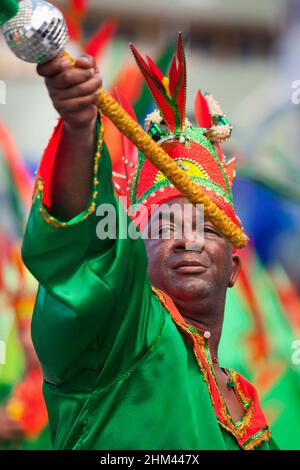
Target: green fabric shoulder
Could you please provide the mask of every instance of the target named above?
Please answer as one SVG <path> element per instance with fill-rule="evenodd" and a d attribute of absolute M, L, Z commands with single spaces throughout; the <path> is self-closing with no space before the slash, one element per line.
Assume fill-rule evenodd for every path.
<path fill-rule="evenodd" d="M 161 318 L 150 318 L 151 289 L 147 277 L 147 258 L 143 239 L 134 240 L 126 236 L 128 224 L 131 222 L 120 206 L 113 192 L 111 163 L 108 152 L 101 138 L 100 125 L 97 133 L 100 140 L 101 154 L 99 161 L 95 156 L 94 187 L 89 205 L 86 210 L 68 222 L 60 222 L 49 214 L 43 204 L 43 181 L 38 182 L 23 244 L 22 254 L 26 265 L 40 283 L 32 324 L 33 341 L 42 366 L 46 382 L 68 389 L 84 391 L 91 390 L 98 375 L 101 370 L 103 383 L 110 383 L 118 374 L 127 370 L 147 351 L 160 329 Z M 115 211 L 117 234 L 115 238 L 99 239 L 99 224 L 104 223 L 107 216 L 103 207 Z"/>

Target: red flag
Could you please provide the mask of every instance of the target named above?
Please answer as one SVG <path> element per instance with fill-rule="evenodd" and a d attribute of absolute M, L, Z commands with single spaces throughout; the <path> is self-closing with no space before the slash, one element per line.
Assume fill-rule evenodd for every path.
<path fill-rule="evenodd" d="M 79 25 L 77 20 L 75 19 L 73 15 L 69 15 L 68 13 L 64 13 L 64 15 L 68 30 L 70 39 L 70 41 L 79 42 L 80 42 L 81 36 L 81 29 Z"/>
<path fill-rule="evenodd" d="M 105 48 L 112 39 L 113 38 L 117 28 L 117 21 L 113 19 L 109 19 L 104 21 L 99 28 L 89 40 L 85 47 L 85 52 L 90 55 L 94 57 L 95 59 L 100 60 L 99 59 L 103 53 Z"/>

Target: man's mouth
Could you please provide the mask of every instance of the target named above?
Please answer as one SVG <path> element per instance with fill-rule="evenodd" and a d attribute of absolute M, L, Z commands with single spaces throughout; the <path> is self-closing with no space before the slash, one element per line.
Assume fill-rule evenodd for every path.
<path fill-rule="evenodd" d="M 178 273 L 185 274 L 198 274 L 203 272 L 208 268 L 199 262 L 193 260 L 187 261 L 189 260 L 182 261 L 175 264 L 173 269 Z"/>

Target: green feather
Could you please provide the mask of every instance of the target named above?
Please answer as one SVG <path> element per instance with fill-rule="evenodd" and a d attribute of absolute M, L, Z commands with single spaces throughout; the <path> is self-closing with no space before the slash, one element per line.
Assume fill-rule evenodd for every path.
<path fill-rule="evenodd" d="M 16 0 L 0 0 L 0 25 L 2 25 L 9 20 L 14 17 L 18 13 L 19 5 L 18 1 Z"/>

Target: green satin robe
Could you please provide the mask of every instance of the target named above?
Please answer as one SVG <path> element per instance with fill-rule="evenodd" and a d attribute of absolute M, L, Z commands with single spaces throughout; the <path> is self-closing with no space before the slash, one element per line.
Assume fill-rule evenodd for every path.
<path fill-rule="evenodd" d="M 101 220 L 92 209 L 92 204 L 110 203 L 119 206 L 112 188 L 111 164 L 108 153 L 104 146 L 100 160 L 94 194 L 88 209 L 65 224 L 61 224 L 47 214 L 42 202 L 42 188 L 38 185 L 23 244 L 23 256 L 25 263 L 40 283 L 33 317 L 32 330 L 33 340 L 44 373 L 44 395 L 48 410 L 50 431 L 54 449 L 152 450 L 175 449 L 181 450 L 224 449 L 240 449 L 235 438 L 218 424 L 208 389 L 190 344 L 180 333 L 173 320 L 151 289 L 147 275 L 147 260 L 144 242 L 140 239 L 99 240 L 96 235 L 96 225 Z M 273 446 L 271 441 L 260 443 L 258 449 L 268 449 Z"/>

